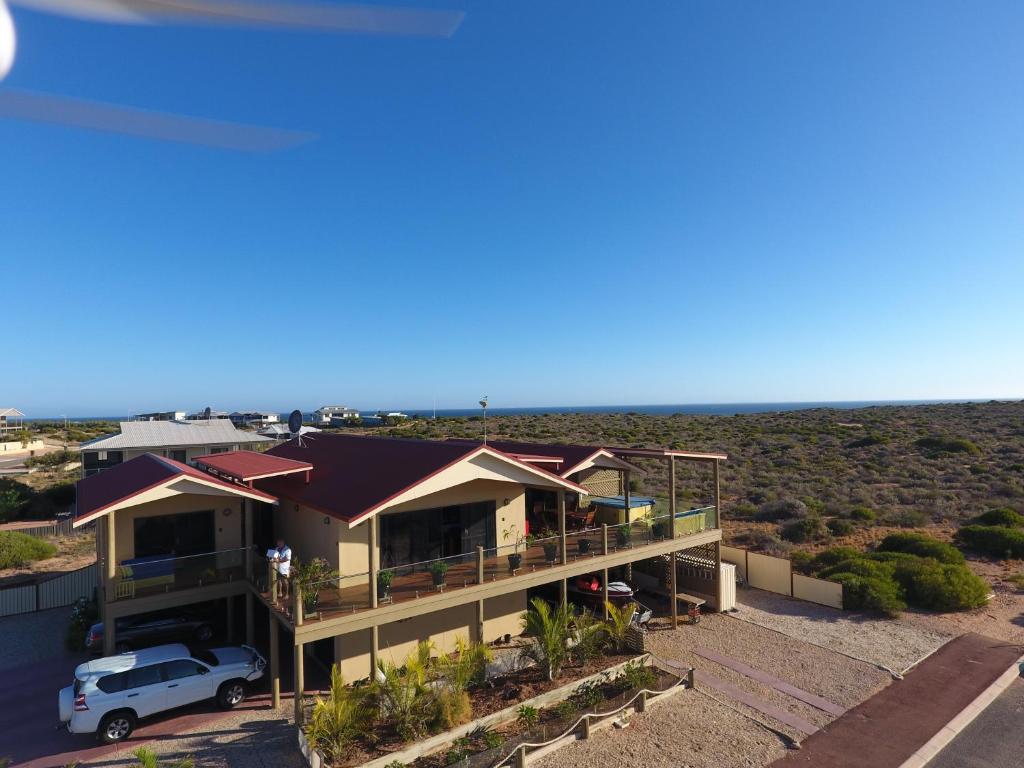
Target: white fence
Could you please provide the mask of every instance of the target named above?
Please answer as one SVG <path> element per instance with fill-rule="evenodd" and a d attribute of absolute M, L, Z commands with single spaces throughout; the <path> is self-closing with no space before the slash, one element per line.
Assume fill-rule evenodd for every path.
<path fill-rule="evenodd" d="M 97 564 L 93 563 L 77 570 L 43 581 L 33 584 L 0 589 L 0 617 L 44 610 L 71 605 L 81 597 L 92 598 L 97 585 L 98 573 Z"/>
<path fill-rule="evenodd" d="M 747 551 L 740 548 L 722 546 L 721 553 L 723 561 L 734 563 L 744 580 L 749 586 L 840 609 L 843 607 L 843 589 L 841 584 L 795 573 L 789 560 Z"/>

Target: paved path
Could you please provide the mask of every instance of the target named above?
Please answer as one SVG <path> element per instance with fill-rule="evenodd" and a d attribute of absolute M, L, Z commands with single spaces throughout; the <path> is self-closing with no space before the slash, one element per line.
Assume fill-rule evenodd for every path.
<path fill-rule="evenodd" d="M 720 665 L 731 669 L 825 712 L 838 717 L 846 712 L 844 708 L 824 698 L 803 690 L 781 679 L 748 665 L 741 661 L 705 648 L 697 647 L 694 652 L 698 655 Z"/>
<path fill-rule="evenodd" d="M 755 696 L 733 684 L 722 680 L 699 668 L 695 673 L 695 682 L 719 692 L 731 699 L 758 711 L 807 735 L 813 734 L 818 730 L 817 726 L 790 712 Z"/>
<path fill-rule="evenodd" d="M 908 673 L 904 679 L 895 682 L 804 741 L 800 751 L 791 753 L 772 764 L 776 768 L 896 768 L 938 732 L 1022 656 L 1022 648 L 975 634 L 966 634 L 951 641 Z"/>
<path fill-rule="evenodd" d="M 1021 726 L 1024 721 L 1024 679 L 1017 679 L 1012 684 L 928 764 L 928 768 L 1003 768 L 1020 765 L 1024 760 L 1024 730 Z"/>

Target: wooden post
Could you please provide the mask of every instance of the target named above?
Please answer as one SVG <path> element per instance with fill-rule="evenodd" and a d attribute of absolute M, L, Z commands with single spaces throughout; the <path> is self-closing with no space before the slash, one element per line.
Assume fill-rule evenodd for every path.
<path fill-rule="evenodd" d="M 723 587 L 721 575 L 721 541 L 715 542 L 715 570 L 714 574 L 716 587 L 716 610 L 721 612 L 723 604 Z M 716 458 L 713 463 L 714 471 L 715 528 L 721 529 L 721 505 L 720 482 L 720 461 Z"/>
<path fill-rule="evenodd" d="M 369 587 L 369 608 L 378 608 L 377 581 L 378 559 L 376 527 L 376 515 L 367 520 L 368 565 Z"/>
<path fill-rule="evenodd" d="M 557 492 L 557 502 L 560 542 L 561 564 L 565 565 L 568 561 L 566 527 L 566 494 L 564 489 L 560 488 Z"/>
<path fill-rule="evenodd" d="M 277 569 L 274 562 L 272 560 L 268 560 L 268 592 L 270 601 L 272 605 L 276 606 L 277 602 L 278 587 L 277 580 L 278 576 Z"/>
<path fill-rule="evenodd" d="M 116 556 L 115 535 L 116 524 L 115 519 L 115 511 L 110 511 L 106 518 L 105 530 L 106 576 L 107 582 L 112 585 L 116 579 L 117 573 L 116 568 L 117 560 Z M 109 589 L 108 600 L 115 590 L 113 589 Z"/>
<path fill-rule="evenodd" d="M 563 578 L 560 583 L 560 597 L 562 606 L 566 606 L 568 602 L 567 583 L 567 579 Z"/>
<path fill-rule="evenodd" d="M 632 543 L 631 506 L 630 479 L 630 470 L 623 470 L 624 522 L 629 530 L 627 531 L 630 535 L 629 542 Z M 632 563 L 627 563 L 625 567 L 625 577 L 628 582 L 632 580 Z"/>
<path fill-rule="evenodd" d="M 526 768 L 527 763 L 526 746 L 521 744 L 516 751 L 514 762 L 516 768 Z"/>
<path fill-rule="evenodd" d="M 677 511 L 675 457 L 671 455 L 668 460 L 669 484 L 669 493 L 670 535 L 674 542 L 676 536 L 676 517 Z M 673 550 L 670 556 L 670 566 L 669 583 L 672 625 L 674 629 L 678 628 L 677 569 L 677 551 Z"/>
<path fill-rule="evenodd" d="M 269 631 L 270 635 L 269 640 L 270 667 L 272 706 L 275 710 L 280 707 L 280 671 L 278 625 L 278 621 L 272 608 L 269 612 Z"/>
<path fill-rule="evenodd" d="M 116 639 L 115 634 L 116 619 L 109 616 L 109 604 L 116 599 L 116 588 L 117 566 L 115 534 L 116 525 L 115 518 L 115 512 L 111 510 L 106 517 L 104 530 L 105 544 L 105 583 L 106 587 L 104 591 L 105 606 L 103 650 L 104 655 L 112 655 L 115 650 Z"/>
<path fill-rule="evenodd" d="M 591 726 L 589 717 L 584 716 L 583 721 L 583 739 L 585 740 L 590 738 L 591 734 Z"/>
<path fill-rule="evenodd" d="M 641 713 L 645 712 L 646 708 L 646 691 L 639 691 L 639 696 L 635 703 L 635 708 L 636 712 Z"/>
<path fill-rule="evenodd" d="M 485 628 L 485 607 L 484 600 L 478 600 L 476 604 L 476 634 L 477 642 L 481 643 L 481 644 L 485 642 L 484 636 Z"/>
<path fill-rule="evenodd" d="M 253 519 L 252 506 L 254 502 L 248 499 L 243 499 L 243 508 L 242 523 L 244 531 L 245 561 L 245 570 L 246 578 L 251 581 L 254 575 L 253 564 Z"/>
<path fill-rule="evenodd" d="M 304 610 L 301 584 L 298 579 L 293 579 L 292 600 L 293 598 L 293 623 L 296 628 L 302 626 L 304 621 Z"/>
<path fill-rule="evenodd" d="M 692 690 L 695 686 L 695 668 L 690 667 L 687 672 L 687 687 Z"/>
<path fill-rule="evenodd" d="M 294 701 L 294 719 L 296 727 L 301 727 L 303 723 L 303 704 L 304 682 L 304 662 L 303 651 L 304 645 L 301 643 L 296 643 L 294 647 L 294 687 L 293 691 Z"/>
<path fill-rule="evenodd" d="M 602 523 L 601 527 L 602 533 L 602 546 L 601 555 L 607 555 L 609 551 L 608 546 L 608 526 L 606 523 Z"/>
<path fill-rule="evenodd" d="M 477 584 L 483 584 L 485 579 L 484 562 L 484 547 L 477 545 Z"/>
<path fill-rule="evenodd" d="M 379 664 L 379 626 L 375 624 L 371 628 L 370 664 L 370 675 L 369 679 L 371 683 L 376 682 L 376 675 Z"/>
<path fill-rule="evenodd" d="M 246 593 L 246 628 L 245 630 L 246 644 L 252 646 L 255 641 L 254 597 L 251 591 Z"/>
<path fill-rule="evenodd" d="M 714 489 L 715 519 L 715 527 L 721 529 L 721 505 L 720 482 L 720 461 L 714 458 L 713 465 Z"/>

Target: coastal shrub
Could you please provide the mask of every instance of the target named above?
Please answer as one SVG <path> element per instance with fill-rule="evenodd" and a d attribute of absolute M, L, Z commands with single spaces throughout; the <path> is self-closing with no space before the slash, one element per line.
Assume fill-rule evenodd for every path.
<path fill-rule="evenodd" d="M 891 563 L 875 561 L 863 556 L 853 558 L 842 561 L 822 571 L 818 574 L 820 578 L 830 579 L 839 574 L 848 573 L 867 578 L 888 580 L 892 579 L 895 569 L 895 565 Z"/>
<path fill-rule="evenodd" d="M 14 531 L 0 531 L 0 569 L 23 567 L 32 562 L 53 557 L 57 551 L 56 546 L 47 541 Z"/>
<path fill-rule="evenodd" d="M 816 573 L 826 568 L 833 566 L 839 562 L 863 556 L 863 552 L 853 547 L 835 547 L 823 551 L 814 556 L 810 563 L 810 571 Z"/>
<path fill-rule="evenodd" d="M 898 533 L 886 536 L 878 546 L 878 551 L 902 552 L 917 555 L 921 557 L 929 557 L 944 563 L 964 563 L 964 556 L 956 547 L 923 534 L 915 533 Z"/>
<path fill-rule="evenodd" d="M 853 532 L 855 525 L 849 520 L 838 518 L 833 518 L 826 521 L 826 525 L 830 533 L 834 536 L 843 536 L 848 535 Z"/>
<path fill-rule="evenodd" d="M 977 516 L 970 521 L 972 525 L 995 526 L 999 526 L 1011 528 L 1024 527 L 1024 516 L 1009 507 L 1002 507 L 987 511 Z"/>
<path fill-rule="evenodd" d="M 776 521 L 790 519 L 801 519 L 807 517 L 808 511 L 806 504 L 802 501 L 791 499 L 783 499 L 762 504 L 757 511 L 756 519 L 762 521 Z"/>
<path fill-rule="evenodd" d="M 850 519 L 852 520 L 864 522 L 873 522 L 876 518 L 876 513 L 871 508 L 860 506 L 850 510 L 849 515 Z"/>
<path fill-rule="evenodd" d="M 786 523 L 781 527 L 780 534 L 782 539 L 795 543 L 800 543 L 822 539 L 828 535 L 828 530 L 822 520 L 817 517 L 809 517 L 801 520 L 794 520 Z"/>
<path fill-rule="evenodd" d="M 899 509 L 892 512 L 886 513 L 884 517 L 884 522 L 891 525 L 906 528 L 916 528 L 925 527 L 930 521 L 929 515 L 917 509 Z"/>
<path fill-rule="evenodd" d="M 735 518 L 753 518 L 757 513 L 757 507 L 753 504 L 749 502 L 738 502 L 732 506 L 728 513 L 731 516 Z"/>
<path fill-rule="evenodd" d="M 530 641 L 520 652 L 524 660 L 534 661 L 548 681 L 552 681 L 557 678 L 568 655 L 567 644 L 571 631 L 572 613 L 569 605 L 560 603 L 553 608 L 539 596 L 530 600 L 530 609 L 521 617 L 523 628 Z"/>
<path fill-rule="evenodd" d="M 867 577 L 848 572 L 840 572 L 829 578 L 843 585 L 843 604 L 846 609 L 876 611 L 890 618 L 896 617 L 906 608 L 906 604 L 900 595 L 899 585 L 890 579 L 875 577 Z"/>
<path fill-rule="evenodd" d="M 325 753 L 331 762 L 341 762 L 346 750 L 352 743 L 373 721 L 374 711 L 368 700 L 366 689 L 347 686 L 338 666 L 333 666 L 331 672 L 331 684 L 329 696 L 316 698 L 305 732 L 311 744 Z"/>
<path fill-rule="evenodd" d="M 954 438 L 942 436 L 930 436 L 915 440 L 915 446 L 926 455 L 932 457 L 940 456 L 944 454 L 955 454 L 960 453 L 977 454 L 981 452 L 974 443 L 964 438 Z"/>
<path fill-rule="evenodd" d="M 979 607 L 985 603 L 990 590 L 987 584 L 962 564 L 944 564 L 928 558 L 916 558 L 895 563 L 894 578 L 902 587 L 909 603 L 918 607 L 940 611 L 959 611 Z"/>
<path fill-rule="evenodd" d="M 798 572 L 806 574 L 810 572 L 814 557 L 811 553 L 801 550 L 796 550 L 791 552 L 789 557 L 792 568 Z"/>
<path fill-rule="evenodd" d="M 961 546 L 999 558 L 1024 558 L 1024 530 L 1000 526 L 968 525 L 958 530 L 955 539 Z"/>

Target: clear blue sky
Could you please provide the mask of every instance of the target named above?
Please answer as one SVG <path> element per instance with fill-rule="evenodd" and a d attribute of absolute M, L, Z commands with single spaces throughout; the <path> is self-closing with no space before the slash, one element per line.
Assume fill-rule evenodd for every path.
<path fill-rule="evenodd" d="M 495 406 L 1024 396 L 1024 2 L 1004 2 L 525 2 L 437 2 L 468 13 L 454 38 L 433 40 L 87 24 L 14 9 L 21 48 L 7 85 L 156 109 L 314 131 L 318 141 L 275 154 L 242 154 L 0 119 L 0 260 L 4 285 L 0 401 L 32 415 L 124 413 L 152 408 L 314 407 L 327 401 L 370 407 L 467 407 L 487 393 Z"/>

